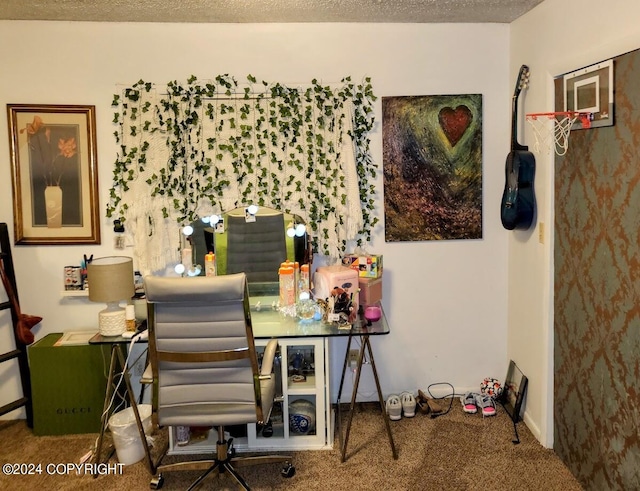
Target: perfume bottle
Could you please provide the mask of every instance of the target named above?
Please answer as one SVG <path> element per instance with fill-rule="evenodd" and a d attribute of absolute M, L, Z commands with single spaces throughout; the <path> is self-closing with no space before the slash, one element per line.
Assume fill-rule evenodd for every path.
<path fill-rule="evenodd" d="M 126 305 L 125 310 L 126 330 L 132 332 L 136 331 L 136 326 L 135 307 L 132 303 L 131 305 Z"/>
<path fill-rule="evenodd" d="M 280 303 L 280 307 L 291 306 L 295 304 L 295 290 L 294 271 L 293 267 L 281 267 L 279 270 Z"/>
<path fill-rule="evenodd" d="M 210 276 L 216 276 L 215 256 L 216 255 L 211 252 L 209 252 L 209 253 L 205 255 L 205 276 L 209 277 Z"/>

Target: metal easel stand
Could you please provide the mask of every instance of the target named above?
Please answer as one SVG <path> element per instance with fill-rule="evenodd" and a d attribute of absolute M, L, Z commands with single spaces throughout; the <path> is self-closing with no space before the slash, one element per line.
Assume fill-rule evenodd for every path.
<path fill-rule="evenodd" d="M 350 349 L 354 334 L 350 334 L 348 339 L 337 400 L 337 424 L 340 438 L 341 462 L 345 462 L 347 448 L 356 401 L 361 372 L 365 355 L 365 349 L 367 350 L 377 390 L 381 413 L 385 426 L 392 452 L 394 461 L 398 459 L 398 455 L 393 438 L 382 392 L 370 342 L 370 335 L 366 334 L 358 334 L 354 335 L 361 338 L 361 344 L 358 356 L 356 371 L 356 378 L 353 388 L 344 440 L 343 439 L 341 424 L 341 403 L 340 403 L 349 356 Z"/>

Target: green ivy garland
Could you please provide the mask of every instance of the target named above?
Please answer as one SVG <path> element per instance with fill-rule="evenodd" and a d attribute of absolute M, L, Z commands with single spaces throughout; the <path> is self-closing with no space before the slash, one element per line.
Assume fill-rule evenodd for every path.
<path fill-rule="evenodd" d="M 219 75 L 212 81 L 201 83 L 192 75 L 185 85 L 172 80 L 161 93 L 155 85 L 141 80 L 113 96 L 114 122 L 118 127 L 114 133 L 119 149 L 113 172 L 107 216 L 125 221 L 140 204 L 140 189 L 145 189 L 153 206 L 160 206 L 163 219 L 182 225 L 210 212 L 223 212 L 231 208 L 253 203 L 301 215 L 311 227 L 315 251 L 330 255 L 345 252 L 346 240 L 356 240 L 359 245 L 370 240 L 373 228 L 379 222 L 374 213 L 376 166 L 371 159 L 369 135 L 374 124 L 373 103 L 376 99 L 369 77 L 361 84 L 354 84 L 348 76 L 336 87 L 322 85 L 315 78 L 307 88 L 287 87 L 278 83 L 258 82 L 251 74 L 243 87 L 230 75 Z M 344 163 L 344 148 L 352 148 L 361 217 L 354 233 L 345 232 L 349 204 L 349 185 Z M 150 235 L 161 224 L 150 223 Z"/>

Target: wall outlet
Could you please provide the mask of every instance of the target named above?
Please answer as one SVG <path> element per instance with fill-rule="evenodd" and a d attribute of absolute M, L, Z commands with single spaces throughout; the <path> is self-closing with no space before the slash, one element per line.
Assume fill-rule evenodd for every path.
<path fill-rule="evenodd" d="M 349 366 L 354 369 L 357 367 L 358 358 L 359 354 L 359 350 L 350 350 L 349 353 Z"/>
<path fill-rule="evenodd" d="M 123 250 L 125 247 L 125 239 L 123 235 L 121 234 L 117 234 L 114 238 L 114 248 L 119 250 Z"/>

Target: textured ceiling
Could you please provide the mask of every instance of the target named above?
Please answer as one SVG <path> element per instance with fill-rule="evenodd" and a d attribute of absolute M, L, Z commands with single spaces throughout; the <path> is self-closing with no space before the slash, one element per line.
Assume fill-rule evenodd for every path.
<path fill-rule="evenodd" d="M 223 23 L 355 22 L 424 23 L 462 22 L 467 23 L 509 23 L 533 8 L 544 0 L 0 0 L 0 20 L 47 20 L 125 22 L 184 22 Z"/>

